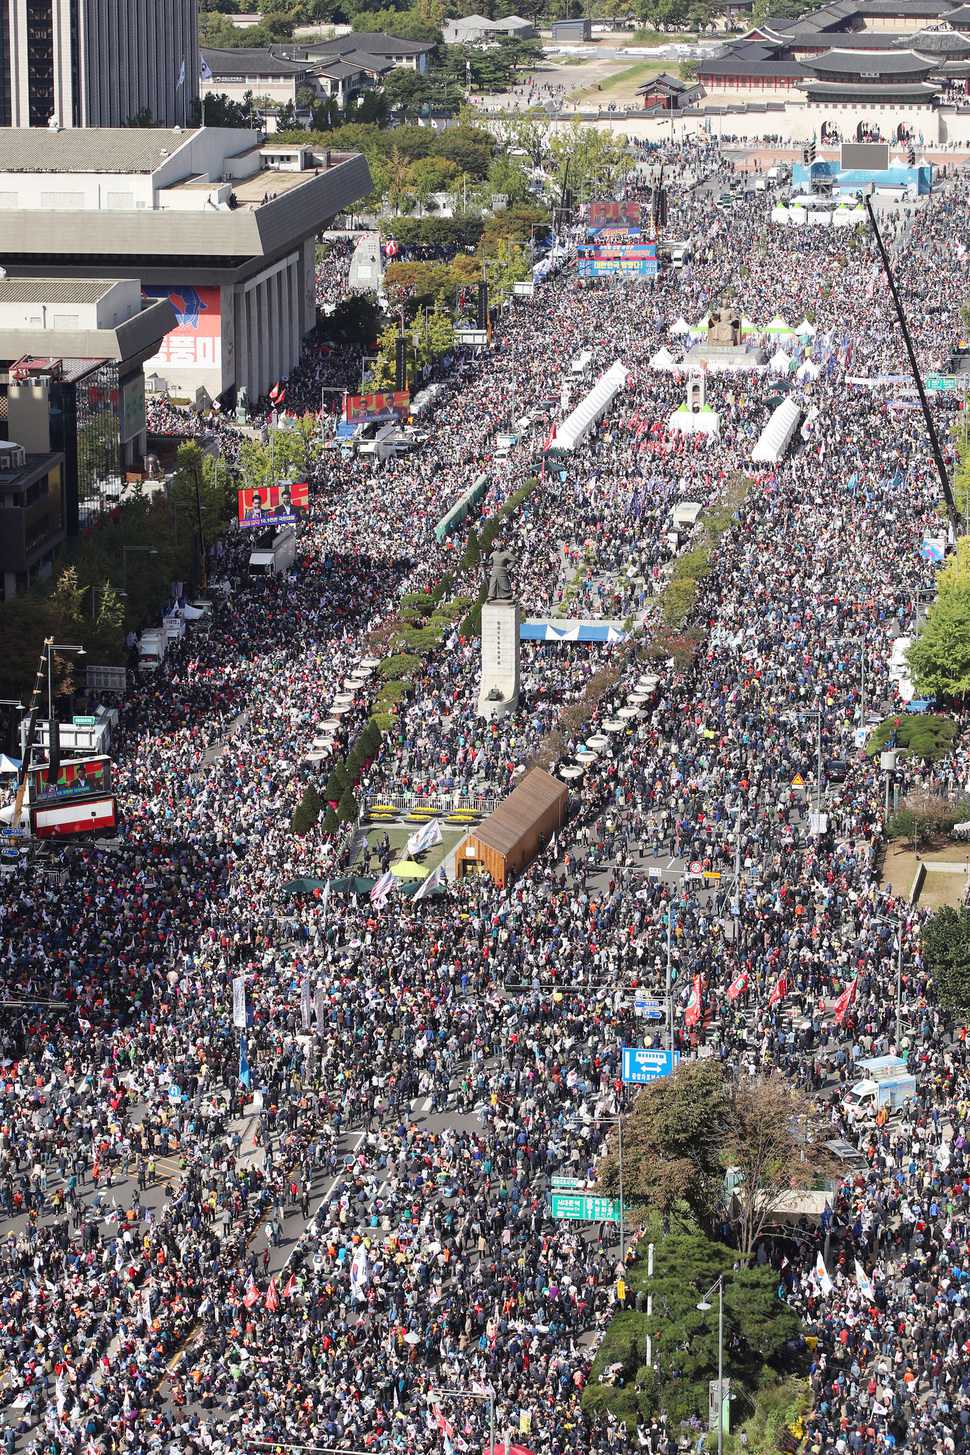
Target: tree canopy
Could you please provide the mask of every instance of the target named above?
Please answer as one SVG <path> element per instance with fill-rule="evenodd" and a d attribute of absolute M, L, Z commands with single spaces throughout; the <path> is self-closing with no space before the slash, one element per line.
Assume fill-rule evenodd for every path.
<path fill-rule="evenodd" d="M 925 924 L 922 938 L 924 957 L 934 979 L 936 990 L 942 1004 L 957 1014 L 964 1015 L 970 1010 L 970 909 L 945 906 L 934 913 Z"/>

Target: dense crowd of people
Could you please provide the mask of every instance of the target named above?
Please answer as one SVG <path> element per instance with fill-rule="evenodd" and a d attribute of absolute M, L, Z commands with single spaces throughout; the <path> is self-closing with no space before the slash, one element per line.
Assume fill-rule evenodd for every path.
<path fill-rule="evenodd" d="M 969 1427 L 967 1048 L 938 1008 L 920 950 L 918 914 L 879 879 L 883 782 L 858 745 L 869 707 L 892 703 L 888 657 L 933 579 L 920 542 L 938 527 L 939 488 L 920 417 L 871 381 L 904 368 L 875 252 L 859 238 L 813 230 L 767 232 L 762 202 L 713 216 L 709 197 L 675 184 L 721 167 L 714 147 L 693 145 L 668 157 L 676 232 L 697 239 L 690 268 L 644 286 L 582 283 L 567 269 L 504 315 L 493 353 L 459 363 L 445 384 L 423 449 L 391 463 L 329 454 L 319 469 L 293 572 L 250 580 L 247 541 L 220 541 L 211 565 L 230 590 L 208 635 L 192 636 L 123 706 L 113 773 L 125 823 L 119 839 L 60 851 L 69 877 L 56 889 L 10 875 L 0 883 L 0 953 L 7 996 L 0 1124 L 0 1350 L 7 1450 L 72 1455 L 306 1447 L 417 1453 L 483 1447 L 492 1414 L 497 1442 L 547 1454 L 676 1450 L 688 1436 L 661 1417 L 638 1431 L 580 1408 L 597 1342 L 614 1311 L 618 1253 L 605 1236 L 547 1217 L 549 1176 L 590 1177 L 622 1098 L 618 1047 L 643 1037 L 624 986 L 661 983 L 668 935 L 675 965 L 674 1040 L 683 1055 L 714 1054 L 741 1072 L 775 1068 L 813 1094 L 862 1167 L 840 1183 L 827 1224 L 778 1275 L 811 1340 L 808 1445 L 814 1451 L 965 1450 Z M 397 616 L 400 597 L 451 576 L 454 595 L 476 596 L 481 574 L 458 565 L 474 514 L 441 543 L 433 527 L 484 471 L 489 518 L 529 479 L 535 486 L 499 529 L 525 613 L 621 622 L 615 644 L 526 646 L 518 709 L 489 724 L 476 716 L 480 643 L 455 629 L 423 663 L 357 793 L 504 795 L 532 759 L 572 760 L 650 665 L 655 696 L 572 788 L 568 826 L 512 884 L 462 879 L 426 900 L 287 892 L 290 880 L 342 875 L 362 851 L 360 832 L 292 834 L 289 818 L 304 788 L 328 771 L 306 757 L 327 703 Z M 671 327 L 728 298 L 758 325 L 810 313 L 815 332 L 796 352 L 816 368 L 789 384 L 810 414 L 793 451 L 774 469 L 753 471 L 750 452 L 778 399 L 772 375 L 709 373 L 705 388 L 720 434 L 680 437 L 668 427 L 685 379 L 649 363 L 663 343 L 682 370 L 685 345 Z M 897 245 L 920 365 L 939 369 L 957 333 L 966 188 L 959 178 L 919 210 Z M 673 555 L 669 512 L 679 499 L 726 511 L 726 529 L 674 655 L 648 656 Z M 861 1055 L 906 1051 L 918 1096 L 887 1126 L 850 1122 L 837 1095 Z M 628 383 L 597 429 L 570 454 L 542 448 L 595 376 L 619 360 Z M 724 904 L 686 875 L 648 876 L 643 866 L 657 856 L 741 875 Z M 318 390 L 347 363 L 317 340 L 291 387 Z M 337 741 L 346 747 L 368 719 L 374 688 L 357 685 Z M 805 797 L 824 792 L 829 832 L 813 836 Z M 525 415 L 534 422 L 502 459 L 495 435 Z M 964 787 L 968 761 L 960 749 L 935 772 Z M 904 940 L 900 1037 L 894 1000 L 896 936 Z M 590 351 L 591 379 L 569 384 L 568 360 Z M 814 781 L 820 760 L 848 762 L 842 781 Z M 243 977 L 249 1014 L 234 1024 L 234 978 Z M 578 726 L 565 710 L 585 699 L 592 718 Z M 824 1237 L 830 1281 L 815 1270 Z"/>

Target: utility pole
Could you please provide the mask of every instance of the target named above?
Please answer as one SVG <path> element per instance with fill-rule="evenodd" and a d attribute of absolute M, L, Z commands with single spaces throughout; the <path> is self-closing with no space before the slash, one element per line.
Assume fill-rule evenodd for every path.
<path fill-rule="evenodd" d="M 914 382 L 919 396 L 922 411 L 952 530 L 955 534 L 959 526 L 959 515 L 950 482 L 934 420 L 929 407 L 913 344 L 897 287 L 890 265 L 888 255 L 878 228 L 870 196 L 866 196 L 864 202 L 890 291 L 906 349 Z"/>
<path fill-rule="evenodd" d="M 817 740 L 816 783 L 816 813 L 821 815 L 821 791 L 822 769 L 822 702 L 820 696 L 817 711 Z"/>

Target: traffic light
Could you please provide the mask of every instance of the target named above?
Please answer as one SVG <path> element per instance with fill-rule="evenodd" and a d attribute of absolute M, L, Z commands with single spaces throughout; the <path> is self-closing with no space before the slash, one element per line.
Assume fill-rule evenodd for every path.
<path fill-rule="evenodd" d="M 407 389 L 407 337 L 403 334 L 399 334 L 395 341 L 395 389 L 401 391 Z"/>
<path fill-rule="evenodd" d="M 477 327 L 481 330 L 487 329 L 488 325 L 488 314 L 489 310 L 488 295 L 488 286 L 487 282 L 483 281 L 478 284 L 478 294 Z"/>

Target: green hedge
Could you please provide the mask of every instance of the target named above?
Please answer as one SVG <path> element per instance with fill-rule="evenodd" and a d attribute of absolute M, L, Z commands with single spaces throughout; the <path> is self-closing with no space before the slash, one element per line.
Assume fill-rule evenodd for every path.
<path fill-rule="evenodd" d="M 881 752 L 894 737 L 894 747 L 908 750 L 916 757 L 926 762 L 933 762 L 944 758 L 950 752 L 956 733 L 956 723 L 948 717 L 908 714 L 899 714 L 885 719 L 874 728 L 866 744 L 866 753 L 872 757 Z"/>
<path fill-rule="evenodd" d="M 385 659 L 381 663 L 378 669 L 380 676 L 386 680 L 406 681 L 421 667 L 420 656 L 404 653 L 398 653 Z"/>

